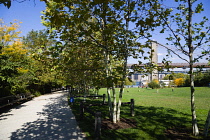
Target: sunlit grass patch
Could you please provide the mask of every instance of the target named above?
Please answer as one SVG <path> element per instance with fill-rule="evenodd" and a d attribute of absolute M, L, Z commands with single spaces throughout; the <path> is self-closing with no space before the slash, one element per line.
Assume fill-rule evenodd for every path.
<path fill-rule="evenodd" d="M 190 96 L 190 87 L 184 87 L 182 88 L 175 88 L 173 92 L 171 88 L 160 89 L 157 94 L 156 89 L 136 88 L 129 88 L 124 90 L 123 98 L 123 102 L 129 102 L 132 97 L 135 101 L 135 116 L 133 117 L 130 116 L 130 110 L 129 105 L 123 105 L 121 108 L 121 117 L 135 120 L 136 124 L 136 127 L 132 128 L 114 130 L 108 129 L 102 129 L 102 139 L 124 140 L 131 139 L 152 139 L 156 140 L 161 139 L 169 139 L 166 135 L 166 130 L 172 130 L 176 129 L 187 130 L 185 133 L 191 137 L 191 119 Z M 197 113 L 198 125 L 202 133 L 206 117 L 210 108 L 210 88 L 206 87 L 196 87 L 195 96 L 196 109 Z M 94 124 L 94 118 L 87 114 L 84 121 L 79 121 L 80 127 L 88 134 L 89 138 L 93 138 L 94 134 L 93 130 Z M 91 109 L 102 111 L 102 117 L 106 119 L 108 118 L 108 106 L 95 106 Z M 100 99 L 88 99 L 86 103 L 90 103 L 95 104 L 103 101 Z M 73 110 L 78 119 L 78 102 L 73 106 Z M 101 95 L 106 93 L 106 88 L 102 88 L 99 93 Z M 120 91 L 117 88 L 116 91 Z"/>

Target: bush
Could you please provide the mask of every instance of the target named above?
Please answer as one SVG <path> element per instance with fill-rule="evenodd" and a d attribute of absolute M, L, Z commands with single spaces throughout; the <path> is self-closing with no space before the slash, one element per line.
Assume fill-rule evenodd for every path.
<path fill-rule="evenodd" d="M 38 91 L 37 91 L 34 93 L 32 94 L 37 97 L 41 95 L 42 94 Z"/>
<path fill-rule="evenodd" d="M 205 72 L 207 73 L 196 73 L 194 79 L 194 85 L 197 86 L 208 86 L 208 85 L 210 81 L 210 71 Z M 185 80 L 184 86 L 190 86 L 190 79 L 189 75 L 188 75 Z"/>
<path fill-rule="evenodd" d="M 161 88 L 160 87 L 160 85 L 157 80 L 154 80 L 148 84 L 149 87 L 153 89 Z"/>
<path fill-rule="evenodd" d="M 166 87 L 166 84 L 162 81 L 161 80 L 160 85 L 162 88 Z"/>
<path fill-rule="evenodd" d="M 178 78 L 174 80 L 175 85 L 178 86 L 182 86 L 185 82 L 186 81 L 182 78 Z"/>

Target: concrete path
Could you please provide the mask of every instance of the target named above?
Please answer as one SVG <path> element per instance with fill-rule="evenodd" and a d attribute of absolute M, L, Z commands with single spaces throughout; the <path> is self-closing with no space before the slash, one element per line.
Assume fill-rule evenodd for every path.
<path fill-rule="evenodd" d="M 67 99 L 67 94 L 63 92 L 55 92 L 54 94 L 44 95 L 37 97 L 32 100 L 25 103 L 15 108 L 10 110 L 6 113 L 0 114 L 0 140 L 9 140 L 7 139 L 16 140 L 32 140 L 30 139 L 37 140 L 83 140 L 85 136 L 80 130 L 77 124 L 74 116 L 71 110 L 68 106 Z"/>

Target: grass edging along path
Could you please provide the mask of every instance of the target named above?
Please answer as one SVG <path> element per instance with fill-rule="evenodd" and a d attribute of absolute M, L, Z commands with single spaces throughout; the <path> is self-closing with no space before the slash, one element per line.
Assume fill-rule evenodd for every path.
<path fill-rule="evenodd" d="M 135 116 L 131 118 L 130 113 L 129 106 L 122 106 L 121 117 L 124 118 L 129 118 L 136 121 L 136 127 L 124 129 L 104 129 L 102 126 L 102 139 L 123 139 L 148 139 L 159 140 L 175 138 L 184 139 L 199 139 L 191 136 L 191 122 L 190 99 L 190 87 L 184 87 L 180 88 L 175 88 L 173 92 L 171 88 L 160 89 L 157 94 L 156 89 L 136 88 L 129 88 L 125 89 L 125 93 L 123 95 L 123 102 L 128 102 L 131 98 L 135 99 Z M 203 132 L 204 124 L 210 108 L 210 88 L 206 87 L 196 87 L 195 96 L 196 110 L 199 127 L 201 133 Z M 79 124 L 81 129 L 86 133 L 88 138 L 92 138 L 94 134 L 94 117 L 85 112 L 85 120 L 81 121 L 77 120 Z M 91 109 L 102 111 L 102 115 L 103 119 L 107 119 L 108 110 L 108 106 L 95 106 Z M 79 118 L 79 102 L 76 98 L 75 103 L 72 107 L 74 113 L 77 119 Z M 103 102 L 100 100 L 93 100 L 89 99 L 86 103 L 92 103 Z M 102 95 L 106 93 L 106 89 L 101 89 L 99 94 Z M 209 139 L 210 133 L 207 139 Z"/>

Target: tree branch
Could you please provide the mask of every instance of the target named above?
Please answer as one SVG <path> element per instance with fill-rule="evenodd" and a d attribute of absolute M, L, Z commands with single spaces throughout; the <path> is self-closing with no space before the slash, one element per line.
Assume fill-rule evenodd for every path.
<path fill-rule="evenodd" d="M 190 62 L 186 59 L 185 59 L 182 57 L 177 53 L 173 50 L 168 47 L 157 42 L 150 39 L 148 39 L 152 42 L 158 43 L 157 44 L 162 46 L 176 55 L 181 59 L 187 62 L 188 63 Z"/>
<path fill-rule="evenodd" d="M 195 62 L 207 55 L 210 54 L 210 48 L 209 46 L 209 51 L 205 51 L 204 54 L 201 55 L 196 58 L 194 58 L 194 62 Z M 205 52 L 206 52 L 206 53 L 205 54 Z"/>
<path fill-rule="evenodd" d="M 205 36 L 203 36 L 196 47 L 194 47 L 194 51 L 195 50 L 199 47 L 200 47 L 203 40 Z M 209 33 L 210 29 L 210 27 L 206 33 L 207 35 Z"/>
<path fill-rule="evenodd" d="M 164 22 L 175 38 L 176 42 L 177 42 L 179 47 L 184 54 L 186 55 L 189 53 L 183 49 L 185 48 L 181 45 L 181 44 L 176 34 L 175 35 L 175 31 L 170 27 L 165 18 L 162 17 L 162 13 L 161 15 L 157 10 L 157 12 L 160 17 Z M 176 54 L 178 53 L 175 53 L 171 48 L 170 51 L 171 51 L 175 54 L 179 57 L 182 58 L 178 55 Z M 151 1 L 150 4 L 152 5 Z M 182 59 L 185 60 L 186 62 L 186 59 Z M 167 48 L 169 49 L 168 46 Z"/>

